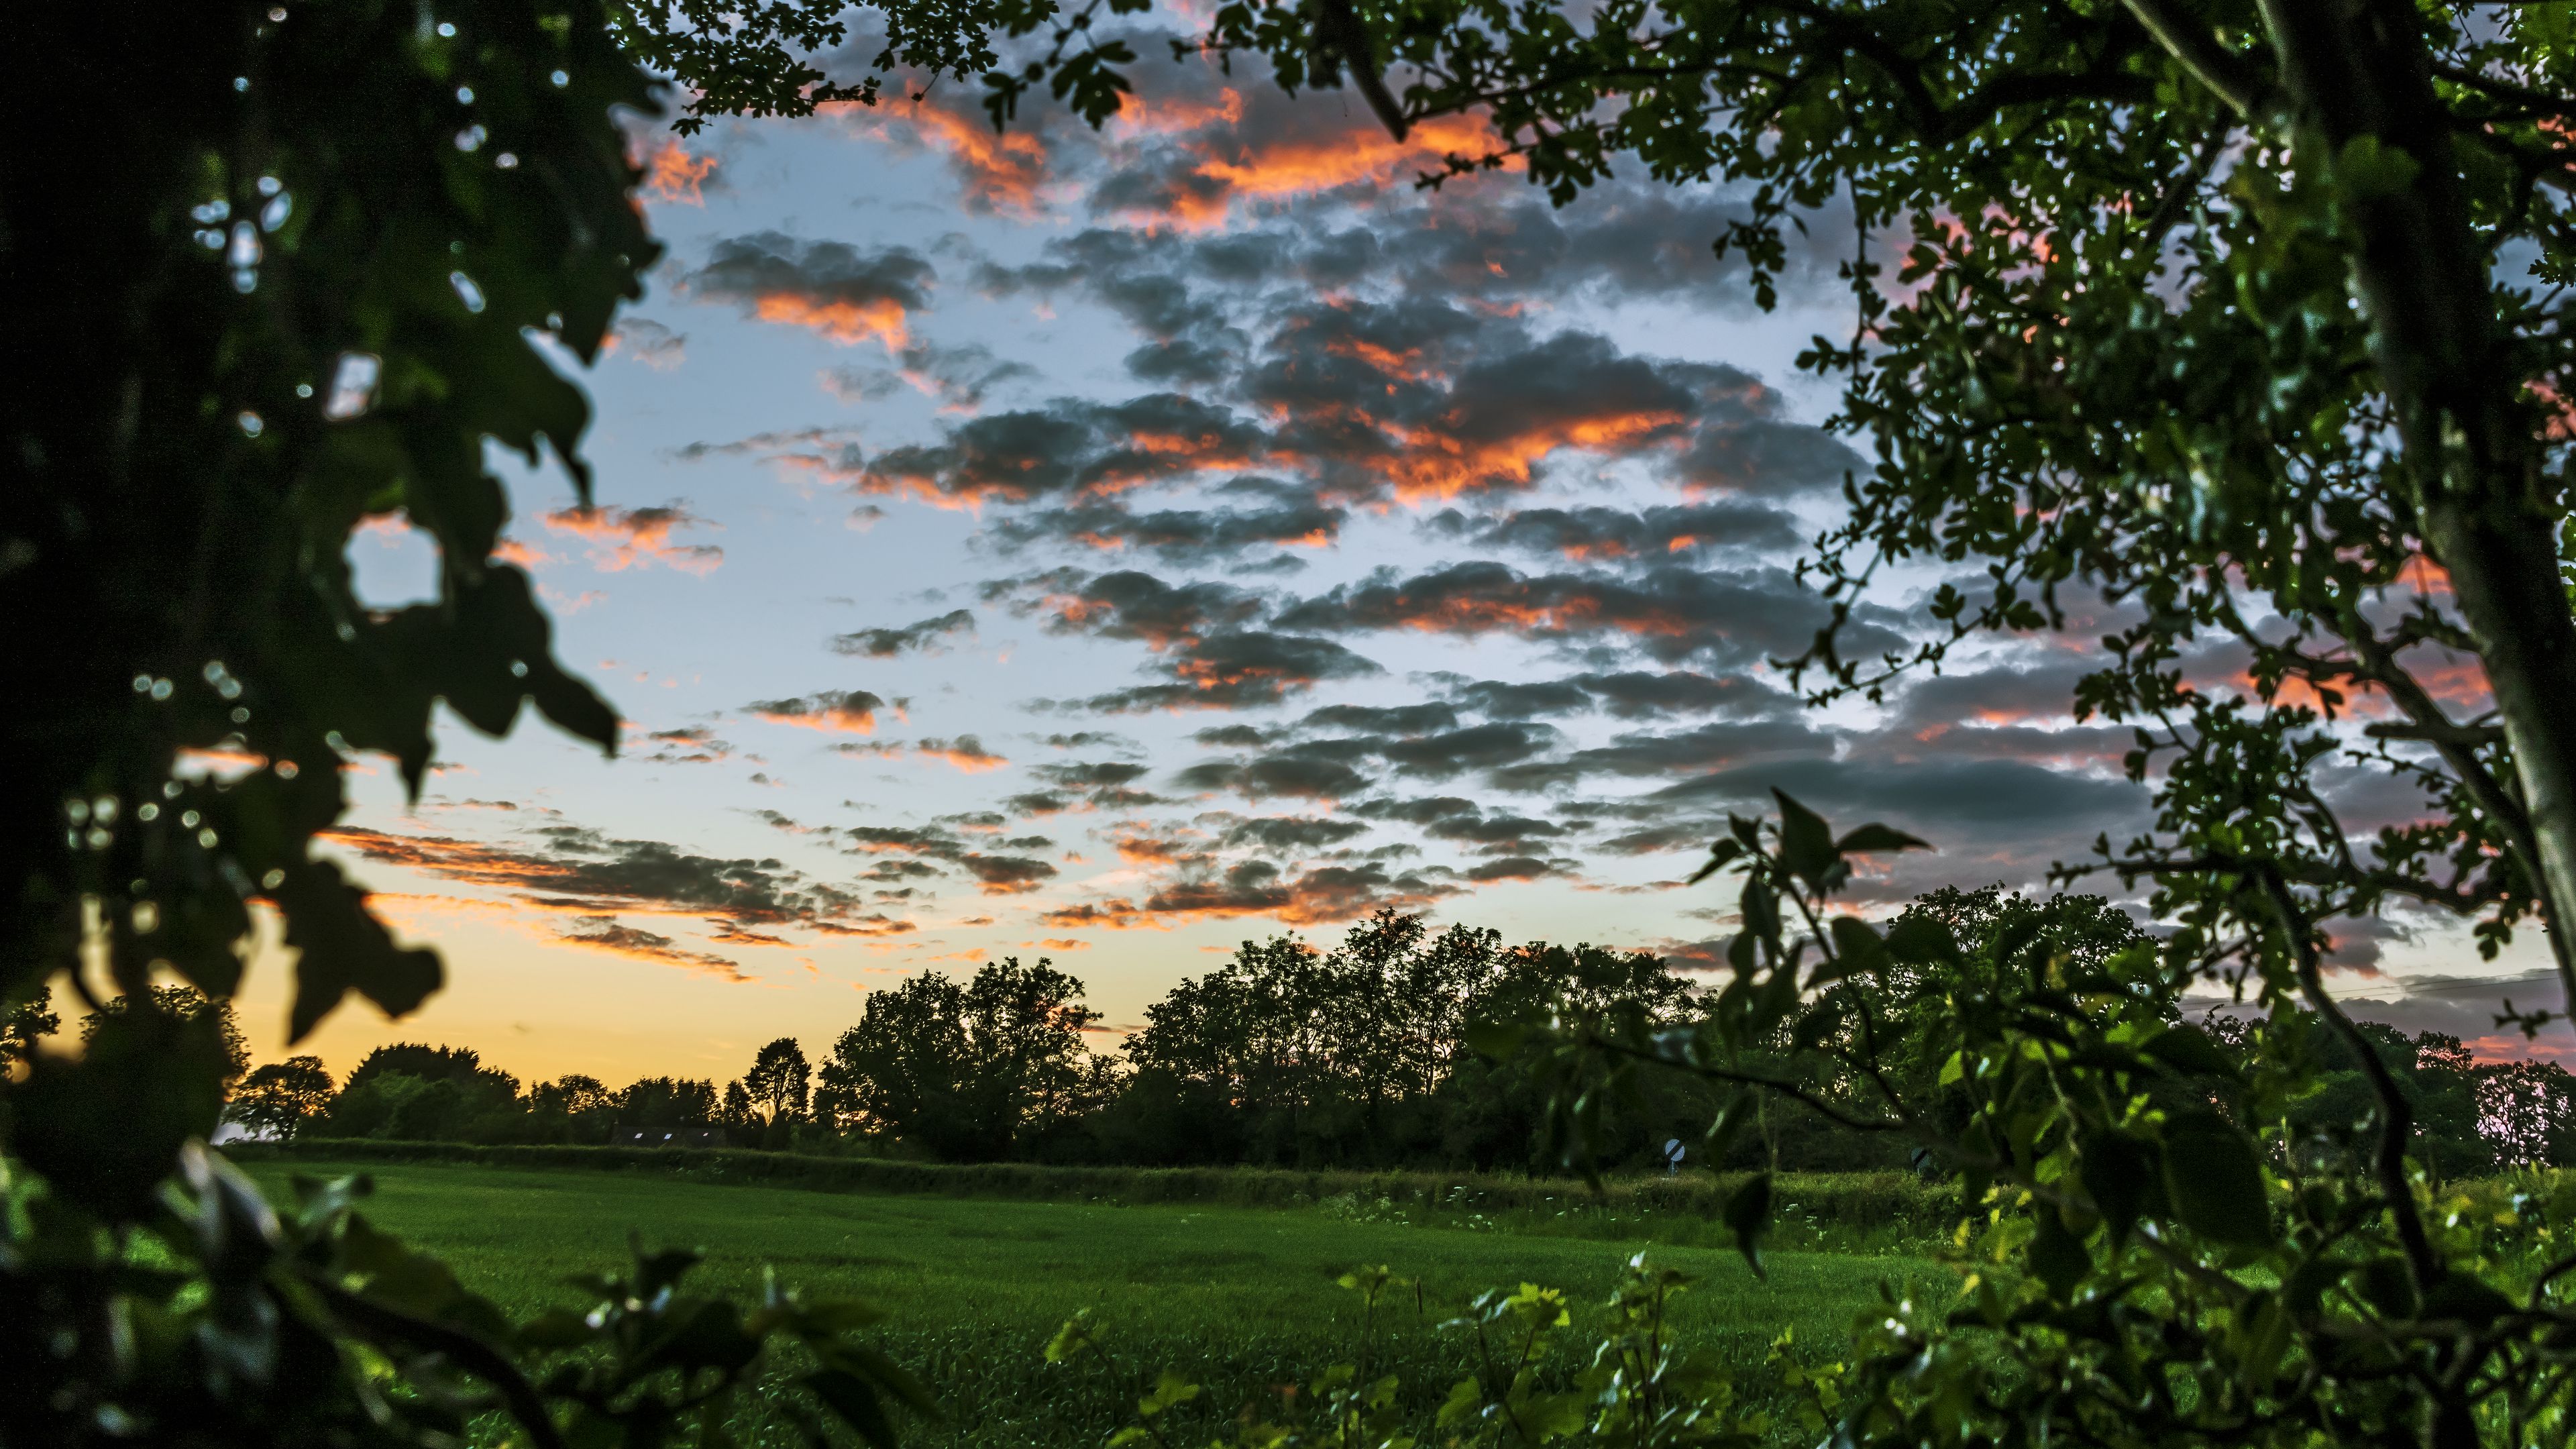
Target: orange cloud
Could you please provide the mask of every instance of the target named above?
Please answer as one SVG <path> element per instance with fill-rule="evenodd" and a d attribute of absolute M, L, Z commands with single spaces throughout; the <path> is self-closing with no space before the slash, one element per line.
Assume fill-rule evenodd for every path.
<path fill-rule="evenodd" d="M 997 132 L 984 117 L 949 110 L 943 102 L 924 100 L 869 108 L 853 103 L 827 103 L 817 109 L 823 114 L 843 116 L 863 128 L 888 136 L 906 136 L 939 152 L 965 173 L 967 201 L 974 207 L 1028 217 L 1038 210 L 1040 190 L 1047 180 L 1048 158 L 1043 141 L 1028 131 Z"/>
<path fill-rule="evenodd" d="M 714 157 L 694 155 L 685 149 L 676 137 L 666 137 L 660 146 L 646 158 L 643 194 L 658 201 L 704 207 L 701 185 L 716 171 L 718 163 Z"/>
<path fill-rule="evenodd" d="M 816 922 L 815 929 L 827 935 L 870 937 L 883 937 L 913 933 L 918 929 L 915 923 L 876 913 L 846 921 Z"/>
<path fill-rule="evenodd" d="M 575 929 L 558 932 L 554 939 L 626 958 L 678 966 L 735 983 L 749 983 L 736 962 L 716 954 L 682 949 L 670 937 L 622 924 L 610 915 L 584 915 L 578 919 Z"/>
<path fill-rule="evenodd" d="M 865 735 L 874 733 L 876 711 L 886 707 L 886 702 L 871 692 L 862 690 L 842 692 L 823 692 L 801 698 L 754 702 L 748 707 L 755 716 L 767 722 L 823 731 Z"/>
<path fill-rule="evenodd" d="M 1098 903 L 1085 903 L 1042 913 L 1039 918 L 1042 924 L 1063 928 L 1088 928 L 1128 929 L 1148 925 L 1168 930 L 1168 923 L 1148 919 L 1131 901 L 1121 898 Z"/>
<path fill-rule="evenodd" d="M 720 546 L 677 544 L 671 540 L 674 530 L 685 527 L 719 527 L 678 504 L 632 509 L 579 505 L 542 515 L 547 527 L 586 539 L 593 544 L 592 564 L 603 571 L 614 572 L 647 562 L 659 562 L 681 571 L 702 576 L 721 566 L 724 555 Z"/>
<path fill-rule="evenodd" d="M 1365 116 L 1354 115 L 1347 125 L 1322 135 L 1246 141 L 1240 122 L 1241 98 L 1229 90 L 1226 103 L 1196 112 L 1174 107 L 1173 116 L 1193 114 L 1212 123 L 1180 144 L 1200 158 L 1192 172 L 1198 184 L 1176 188 L 1157 205 L 1128 209 L 1138 220 L 1203 231 L 1223 224 L 1238 199 L 1267 200 L 1320 192 L 1364 182 L 1388 183 L 1406 171 L 1417 173 L 1441 167 L 1449 155 L 1483 156 L 1498 150 L 1501 140 L 1483 115 L 1438 116 L 1417 124 L 1401 142 Z M 1509 158 L 1502 169 L 1520 170 L 1519 158 Z"/>
<path fill-rule="evenodd" d="M 975 735 L 962 735 L 953 740 L 923 739 L 915 748 L 914 753 L 925 758 L 935 759 L 967 773 L 976 773 L 996 769 L 1008 763 L 1007 759 L 986 749 Z"/>
<path fill-rule="evenodd" d="M 909 343 L 907 312 L 901 304 L 888 298 L 860 302 L 841 300 L 818 302 L 794 294 L 780 293 L 758 297 L 754 304 L 754 314 L 759 320 L 808 327 L 845 346 L 873 338 L 882 341 L 890 351 L 902 351 Z"/>
<path fill-rule="evenodd" d="M 1177 864 L 1186 859 L 1195 859 L 1203 855 L 1204 838 L 1186 832 L 1169 838 L 1158 838 L 1129 829 L 1113 837 L 1113 846 L 1122 859 L 1134 864 Z"/>
<path fill-rule="evenodd" d="M 1386 471 L 1397 494 L 1407 502 L 1452 498 L 1469 490 L 1499 485 L 1519 487 L 1531 483 L 1534 464 L 1563 448 L 1604 451 L 1627 448 L 1663 432 L 1677 433 L 1691 421 L 1680 412 L 1651 411 L 1538 425 L 1498 440 L 1469 442 L 1428 429 L 1409 429 L 1389 423 L 1383 428 L 1405 451 Z"/>
<path fill-rule="evenodd" d="M 951 740 L 924 738 L 911 746 L 899 741 L 839 744 L 833 748 L 840 753 L 852 756 L 873 756 L 890 760 L 907 754 L 940 762 L 967 773 L 978 773 L 999 768 L 1008 763 L 1007 758 L 989 751 L 975 735 L 963 735 Z"/>
<path fill-rule="evenodd" d="M 886 918 L 859 915 L 856 896 L 806 880 L 772 860 L 727 860 L 687 855 L 659 842 L 610 840 L 576 827 L 549 827 L 544 853 L 451 836 L 399 834 L 341 825 L 323 833 L 322 839 L 368 860 L 509 894 L 508 903 L 473 903 L 472 909 L 498 908 L 518 917 L 549 914 L 601 919 L 635 913 L 705 919 L 719 933 L 765 934 L 754 929 L 798 925 L 825 931 L 840 925 L 865 934 Z"/>

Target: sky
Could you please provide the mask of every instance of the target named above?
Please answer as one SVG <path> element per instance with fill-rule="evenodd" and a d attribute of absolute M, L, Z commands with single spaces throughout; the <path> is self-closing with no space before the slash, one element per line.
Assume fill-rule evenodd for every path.
<path fill-rule="evenodd" d="M 1043 110 L 996 136 L 969 87 L 797 121 L 723 122 L 684 142 L 638 119 L 649 219 L 668 250 L 596 368 L 574 372 L 594 402 L 595 502 L 496 453 L 515 505 L 504 556 L 530 569 L 557 623 L 557 648 L 627 719 L 615 760 L 531 717 L 498 742 L 445 717 L 437 769 L 416 801 L 384 759 L 353 764 L 353 812 L 327 842 L 401 936 L 442 950 L 449 986 L 401 1022 L 352 1003 L 301 1045 L 341 1071 L 389 1040 L 467 1045 L 522 1077 L 738 1076 L 763 1041 L 793 1035 L 818 1059 L 877 988 L 1006 956 L 1048 957 L 1086 982 L 1109 1048 L 1160 994 L 1245 941 L 1290 931 L 1324 943 L 1382 905 L 1529 938 L 1650 949 L 1696 963 L 1730 930 L 1725 892 L 1681 885 L 1726 819 L 1783 787 L 1842 826 L 1880 818 L 1934 842 L 1859 881 L 1853 899 L 1875 910 L 1941 884 L 2042 889 L 2046 868 L 2145 825 L 2147 796 L 2118 776 L 2129 734 L 2068 714 L 2102 621 L 1974 647 L 1875 706 L 1805 707 L 1783 670 L 1825 616 L 1794 572 L 1868 445 L 1821 429 L 1836 400 L 1795 358 L 1851 328 L 1834 269 L 1851 236 L 1819 216 L 1768 314 L 1709 245 L 1736 211 L 1727 188 L 1615 178 L 1559 211 L 1511 168 L 1421 189 L 1419 174 L 1490 139 L 1474 118 L 1429 123 L 1399 144 L 1339 92 L 1298 98 L 1196 60 L 1138 66 L 1139 96 L 1101 132 Z M 2375 1016 L 2520 1051 L 2491 1026 L 2495 998 L 2556 1007 L 2534 940 L 2483 964 L 2454 925 L 2407 919 L 2343 931 L 2341 981 Z M 363 597 L 390 606 L 431 593 L 430 546 L 390 517 L 352 541 Z M 1891 575 L 1846 630 L 1846 651 L 1899 647 L 1925 633 L 1925 573 Z M 286 969 L 273 943 L 255 960 L 242 1015 L 261 1057 L 282 1056 Z M 2413 808 L 2359 779 L 2343 787 L 2363 819 Z"/>

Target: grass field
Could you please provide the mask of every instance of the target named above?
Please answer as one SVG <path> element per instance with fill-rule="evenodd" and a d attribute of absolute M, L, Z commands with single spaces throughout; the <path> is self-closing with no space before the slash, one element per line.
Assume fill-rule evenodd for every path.
<path fill-rule="evenodd" d="M 697 1246 L 709 1254 L 702 1287 L 754 1293 L 764 1262 L 811 1296 L 864 1297 L 890 1312 L 883 1345 L 930 1380 L 951 1421 L 917 1436 L 925 1444 L 1096 1446 L 1133 1390 L 1095 1367 L 1049 1368 L 1038 1350 L 1060 1321 L 1088 1307 L 1130 1369 L 1175 1369 L 1207 1385 L 1207 1432 L 1249 1400 L 1350 1356 L 1358 1333 L 1357 1296 L 1332 1286 L 1337 1273 L 1378 1262 L 1422 1282 L 1422 1314 L 1406 1294 L 1380 1358 L 1422 1401 L 1436 1401 L 1463 1370 L 1462 1343 L 1436 1327 L 1481 1289 L 1530 1281 L 1561 1288 L 1586 1308 L 1604 1298 L 1626 1255 L 1646 1245 L 1355 1220 L 1346 1214 L 1190 1205 L 1132 1207 L 854 1195 L 589 1173 L 466 1166 L 367 1164 L 378 1190 L 366 1210 L 376 1222 L 445 1257 L 470 1286 L 517 1313 L 568 1299 L 564 1276 L 621 1264 L 630 1226 L 652 1246 Z M 1684 1331 L 1754 1365 L 1784 1326 L 1817 1356 L 1838 1354 L 1851 1319 L 1886 1278 L 1937 1279 L 1941 1271 L 1916 1259 L 1773 1253 L 1766 1284 L 1730 1252 L 1658 1246 L 1652 1256 L 1702 1278 L 1680 1309 Z M 257 1163 L 249 1169 L 276 1188 L 293 1172 L 334 1175 L 329 1162 Z M 786 1443 L 755 1422 L 743 1425 L 754 1441 Z"/>

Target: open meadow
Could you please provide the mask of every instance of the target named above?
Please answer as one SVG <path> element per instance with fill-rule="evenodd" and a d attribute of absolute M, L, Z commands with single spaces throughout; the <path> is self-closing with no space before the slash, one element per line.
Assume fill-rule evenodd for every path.
<path fill-rule="evenodd" d="M 249 1163 L 262 1184 L 282 1191 L 290 1175 L 368 1171 L 377 1189 L 364 1211 L 378 1224 L 443 1257 L 469 1285 L 516 1315 L 569 1299 L 565 1276 L 620 1267 L 630 1227 L 650 1246 L 697 1246 L 708 1255 L 695 1289 L 754 1296 L 763 1263 L 810 1297 L 860 1297 L 886 1310 L 882 1346 L 929 1381 L 951 1419 L 916 1435 L 920 1443 L 1093 1446 L 1114 1429 L 1136 1387 L 1131 1375 L 1171 1368 L 1207 1386 L 1181 1441 L 1205 1442 L 1247 1402 L 1359 1353 L 1359 1298 L 1333 1281 L 1351 1268 L 1380 1263 L 1421 1284 L 1381 1311 L 1374 1371 L 1402 1374 L 1408 1399 L 1434 1404 L 1466 1368 L 1465 1337 L 1440 1327 L 1481 1290 L 1530 1282 L 1566 1290 L 1578 1316 L 1597 1314 L 1626 1257 L 1641 1250 L 1700 1279 L 1677 1307 L 1683 1332 L 1752 1367 L 1785 1328 L 1805 1358 L 1837 1357 L 1853 1316 L 1887 1279 L 1931 1282 L 1946 1275 L 1924 1259 L 1792 1251 L 1769 1254 L 1766 1282 L 1731 1251 L 1384 1220 L 1328 1206 L 1280 1209 L 1191 1204 L 1137 1206 L 872 1195 L 683 1181 L 659 1176 L 470 1165 L 310 1161 Z M 1087 1307 L 1129 1378 L 1117 1380 L 1096 1364 L 1048 1367 L 1040 1351 L 1058 1324 Z M 770 1439 L 756 1410 L 742 1426 L 750 1443 Z"/>

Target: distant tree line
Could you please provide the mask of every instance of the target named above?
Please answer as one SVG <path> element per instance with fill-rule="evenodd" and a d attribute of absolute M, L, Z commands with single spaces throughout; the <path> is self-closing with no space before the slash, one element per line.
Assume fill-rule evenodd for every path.
<path fill-rule="evenodd" d="M 1691 1031 L 1716 1000 L 1701 980 L 1651 953 L 1538 942 L 1506 946 L 1497 932 L 1460 925 L 1434 933 L 1421 917 L 1383 910 L 1325 950 L 1291 935 L 1244 943 L 1223 966 L 1174 986 L 1114 1055 L 1089 1046 L 1100 1015 L 1084 1003 L 1085 985 L 1047 960 L 989 962 L 963 980 L 928 972 L 872 994 L 818 1063 L 791 1037 L 768 1042 L 733 1081 L 652 1076 L 615 1088 L 582 1073 L 528 1085 L 466 1048 L 405 1044 L 378 1047 L 339 1081 L 312 1055 L 251 1068 L 229 1006 L 178 986 L 157 989 L 165 1012 L 216 1011 L 231 1053 L 229 1117 L 257 1135 L 497 1143 L 604 1143 L 715 1128 L 730 1145 L 972 1161 L 1524 1170 L 1551 1166 L 1543 1088 L 1530 1058 L 1474 1040 L 1474 1023 L 1523 1020 L 1550 1010 L 1621 1015 L 1652 1031 Z M 2363 1034 L 2412 1099 L 2424 1151 L 2445 1172 L 2465 1174 L 2521 1165 L 2576 1165 L 2576 1078 L 2551 1061 L 2477 1063 L 2459 1038 L 2365 1023 Z M 1972 972 L 2024 957 L 2034 938 L 2068 966 L 2097 965 L 2144 938 L 2128 916 L 2097 897 L 2030 899 L 1990 888 L 1923 895 L 1900 917 L 1936 918 L 1969 948 Z M 1890 973 L 1861 998 L 1866 1018 L 1844 1026 L 1876 1034 L 1882 1068 L 1939 1092 L 1949 997 L 1977 983 Z M 1660 1074 L 1606 1103 L 1594 1130 L 1603 1160 L 1632 1167 L 1660 1164 L 1668 1140 L 1694 1146 L 1717 1108 L 1703 1082 Z M 1789 1102 L 1771 1101 L 1722 1166 L 1825 1170 L 1927 1166 Z M 2361 1062 L 2331 1051 L 2290 1124 L 2323 1151 L 2345 1151 L 2371 1097 Z M 0 1025 L 0 1061 L 22 1058 L 60 1024 L 42 998 Z M 2251 1056 L 2246 1024 L 2221 1012 L 2204 1021 L 2221 1049 Z"/>

